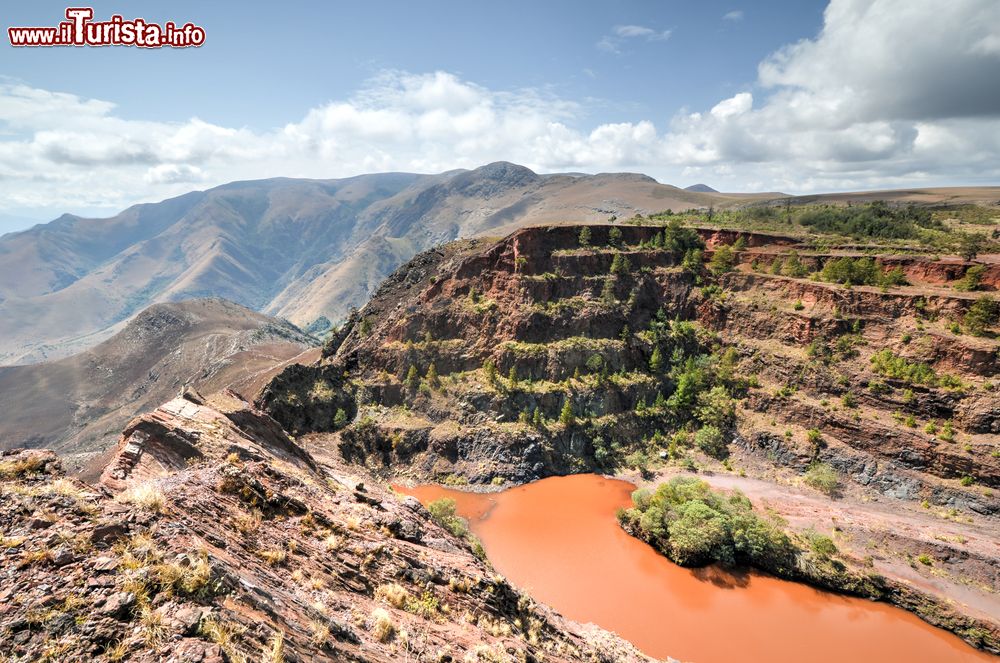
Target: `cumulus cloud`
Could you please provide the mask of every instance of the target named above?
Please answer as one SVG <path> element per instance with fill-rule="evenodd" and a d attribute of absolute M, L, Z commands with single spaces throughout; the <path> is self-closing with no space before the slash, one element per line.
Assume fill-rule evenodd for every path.
<path fill-rule="evenodd" d="M 1000 177 L 1000 88 L 993 79 L 1000 68 L 1000 5 L 994 0 L 953 0 L 945 13 L 934 0 L 832 0 L 825 13 L 823 29 L 814 37 L 782 48 L 760 63 L 757 82 L 706 109 L 630 122 L 587 125 L 583 106 L 540 89 L 494 90 L 445 72 L 420 74 L 384 71 L 350 97 L 331 101 L 269 132 L 222 126 L 194 118 L 179 123 L 123 119 L 111 102 L 48 91 L 0 79 L 0 210 L 115 208 L 232 180 L 274 176 L 335 177 L 389 170 L 436 172 L 506 159 L 543 172 L 634 170 L 680 185 L 700 179 L 729 190 L 784 190 L 794 192 L 953 183 L 995 183 Z M 643 26 L 618 26 L 612 39 L 649 39 L 664 34 Z"/>

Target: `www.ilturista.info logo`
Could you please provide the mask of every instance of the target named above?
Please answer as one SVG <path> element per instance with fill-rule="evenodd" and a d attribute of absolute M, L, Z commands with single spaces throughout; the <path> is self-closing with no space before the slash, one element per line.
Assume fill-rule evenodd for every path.
<path fill-rule="evenodd" d="M 8 27 L 8 34 L 11 46 L 18 47 L 90 46 L 132 46 L 146 48 L 174 48 L 199 47 L 205 42 L 206 34 L 203 28 L 189 22 L 180 27 L 171 21 L 162 25 L 148 22 L 141 18 L 126 20 L 120 15 L 113 15 L 109 21 L 92 21 L 94 13 L 91 7 L 70 7 L 65 10 L 66 20 L 53 27 Z"/>

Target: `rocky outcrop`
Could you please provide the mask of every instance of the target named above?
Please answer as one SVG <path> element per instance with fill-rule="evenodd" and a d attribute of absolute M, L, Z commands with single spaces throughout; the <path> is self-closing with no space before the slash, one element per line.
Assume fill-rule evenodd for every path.
<path fill-rule="evenodd" d="M 647 658 L 612 635 L 565 620 L 512 587 L 472 553 L 470 545 L 437 525 L 415 499 L 402 499 L 339 462 L 322 465 L 261 412 L 231 394 L 201 404 L 179 398 L 129 424 L 99 489 L 63 476 L 57 458 L 44 450 L 5 452 L 0 457 L 0 636 L 6 661 L 61 660 L 202 661 L 279 660 L 396 661 L 403 655 L 432 660 L 501 659 L 564 661 L 641 661 Z"/>

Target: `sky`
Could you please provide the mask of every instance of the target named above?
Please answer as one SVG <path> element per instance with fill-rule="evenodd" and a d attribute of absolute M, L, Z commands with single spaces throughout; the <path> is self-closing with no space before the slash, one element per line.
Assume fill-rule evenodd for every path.
<path fill-rule="evenodd" d="M 438 172 L 506 159 L 542 172 L 641 172 L 678 187 L 703 182 L 721 190 L 801 193 L 915 186 L 1000 184 L 1000 2 L 996 0 L 905 0 L 651 1 L 363 2 L 173 2 L 94 2 L 96 21 L 115 14 L 157 22 L 196 23 L 207 31 L 204 46 L 189 49 L 87 48 L 14 48 L 0 39 L 0 233 L 70 213 L 94 216 L 235 180 L 280 176 L 328 178 L 383 171 Z M 37 0 L 4 9 L 1 27 L 58 24 L 67 5 Z"/>

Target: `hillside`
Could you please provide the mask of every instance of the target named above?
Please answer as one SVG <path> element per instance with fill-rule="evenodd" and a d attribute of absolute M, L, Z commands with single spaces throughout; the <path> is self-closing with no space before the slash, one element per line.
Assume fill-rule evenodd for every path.
<path fill-rule="evenodd" d="M 327 344 L 320 364 L 287 368 L 265 389 L 260 403 L 309 448 L 331 449 L 379 476 L 479 487 L 518 484 L 547 476 L 588 471 L 650 478 L 694 471 L 753 488 L 807 537 L 818 530 L 837 539 L 836 563 L 823 585 L 842 589 L 851 573 L 875 585 L 849 590 L 898 604 L 984 648 L 999 647 L 995 533 L 1000 510 L 1000 402 L 994 381 L 998 371 L 997 312 L 987 294 L 1000 285 L 996 255 L 980 255 L 972 262 L 912 245 L 906 252 L 871 253 L 852 240 L 710 228 L 696 230 L 648 220 L 622 226 L 552 226 L 522 229 L 501 240 L 460 241 L 423 253 L 392 275 L 346 328 Z M 801 490 L 819 504 L 803 514 Z"/>
<path fill-rule="evenodd" d="M 644 661 L 650 660 L 610 633 L 568 621 L 512 586 L 475 554 L 474 542 L 450 532 L 413 498 L 403 499 L 376 482 L 365 482 L 338 460 L 309 454 L 265 415 L 228 392 L 206 402 L 176 398 L 129 424 L 98 486 L 63 477 L 59 461 L 50 451 L 0 452 L 0 658 L 11 661 L 163 661 L 217 663 L 237 661 L 397 661 L 401 660 Z"/>
<path fill-rule="evenodd" d="M 315 341 L 287 323 L 252 311 L 233 303 L 215 299 L 155 305 L 141 312 L 117 334 L 93 348 L 64 359 L 25 366 L 0 367 L 0 450 L 21 447 L 46 447 L 74 457 L 74 466 L 92 452 L 104 451 L 113 445 L 125 423 L 138 413 L 153 409 L 187 386 L 209 393 L 232 387 L 250 397 L 286 362 L 300 356 L 306 359 Z"/>
<path fill-rule="evenodd" d="M 334 321 L 344 318 L 352 306 L 361 306 L 384 278 L 417 252 L 444 242 L 481 233 L 503 233 L 519 225 L 567 220 L 600 221 L 612 216 L 705 206 L 717 202 L 710 195 L 687 192 L 640 175 L 612 174 L 590 176 L 540 175 L 514 164 L 496 163 L 473 170 L 430 175 L 386 173 L 335 180 L 276 179 L 234 183 L 153 204 L 137 205 L 110 219 L 85 219 L 69 215 L 33 229 L 0 237 L 0 364 L 25 363 L 64 356 L 93 345 L 120 329 L 121 323 L 150 304 L 207 296 L 223 297 L 258 311 L 286 318 L 304 328 L 323 316 Z"/>

